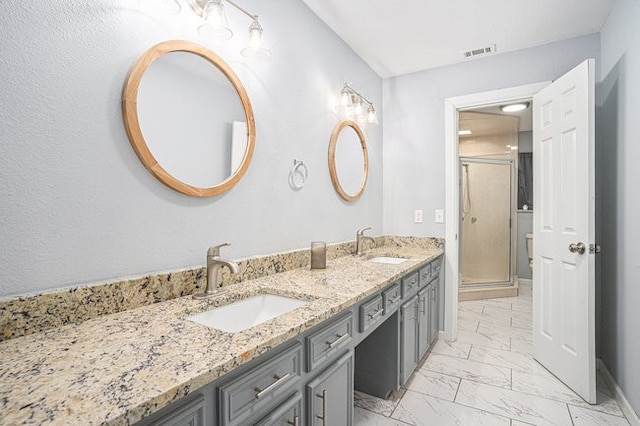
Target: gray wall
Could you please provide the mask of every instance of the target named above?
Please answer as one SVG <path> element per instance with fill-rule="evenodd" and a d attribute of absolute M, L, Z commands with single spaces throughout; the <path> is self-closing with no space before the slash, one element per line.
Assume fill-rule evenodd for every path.
<path fill-rule="evenodd" d="M 637 365 L 640 358 L 640 258 L 636 249 L 640 231 L 639 211 L 640 207 L 640 168 L 638 164 L 640 157 L 640 147 L 637 126 L 640 109 L 637 103 L 640 93 L 640 2 L 633 0 L 617 0 L 601 32 L 602 55 L 601 59 L 602 79 L 598 92 L 599 97 L 597 157 L 596 164 L 598 212 L 597 233 L 603 250 L 600 256 L 601 286 L 601 357 L 633 406 L 636 412 L 640 412 L 640 370 Z"/>
<path fill-rule="evenodd" d="M 555 79 L 588 58 L 600 56 L 599 36 L 595 34 L 533 48 L 498 55 L 466 63 L 428 70 L 384 80 L 384 89 L 384 232 L 390 234 L 444 237 L 445 225 L 434 223 L 434 210 L 445 208 L 445 185 L 444 102 L 446 98 Z M 413 224 L 413 209 L 424 209 L 424 224 Z"/>
<path fill-rule="evenodd" d="M 237 37 L 224 44 L 204 42 L 197 33 L 197 19 L 184 0 L 181 13 L 174 15 L 161 11 L 162 1 L 78 0 L 47 0 L 24 2 L 0 1 L 0 179 L 1 297 L 106 280 L 119 277 L 203 265 L 207 247 L 228 240 L 234 245 L 224 250 L 225 257 L 236 258 L 308 246 L 311 240 L 341 241 L 352 239 L 358 226 L 373 226 L 373 235 L 382 232 L 382 126 L 367 128 L 370 177 L 363 197 L 355 203 L 342 202 L 332 187 L 327 163 L 329 139 L 337 120 L 332 105 L 345 81 L 369 98 L 381 112 L 382 80 L 299 0 L 279 0 L 276 8 L 259 0 L 243 0 L 242 6 L 260 16 L 265 35 L 275 54 L 268 60 L 248 60 L 239 55 L 250 21 L 229 6 L 228 14 Z M 202 200 L 170 190 L 147 172 L 131 148 L 122 124 L 120 101 L 125 76 L 138 57 L 153 44 L 170 39 L 188 39 L 206 44 L 227 61 L 243 81 L 253 104 L 258 134 L 253 161 L 243 180 L 227 194 Z M 304 160 L 310 170 L 307 185 L 298 193 L 288 187 L 287 177 L 295 159 Z"/>

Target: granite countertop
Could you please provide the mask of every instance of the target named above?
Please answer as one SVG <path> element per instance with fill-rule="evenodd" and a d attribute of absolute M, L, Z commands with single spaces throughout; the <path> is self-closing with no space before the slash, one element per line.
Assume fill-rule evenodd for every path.
<path fill-rule="evenodd" d="M 0 343 L 0 425 L 33 424 L 72 425 L 90 425 L 95 424 L 122 425 L 131 424 L 169 404 L 349 307 L 407 273 L 418 268 L 443 252 L 441 248 L 412 246 L 400 247 L 384 246 L 367 252 L 364 257 L 346 256 L 328 261 L 325 270 L 297 269 L 232 285 L 225 294 L 211 301 L 198 301 L 189 296 L 92 319 L 76 325 L 69 325 L 13 339 Z M 186 316 L 259 293 L 266 293 L 296 297 L 311 302 L 305 306 L 252 328 L 236 333 L 227 333 L 186 320 Z M 381 255 L 405 257 L 410 259 L 397 265 L 366 262 L 368 258 Z"/>

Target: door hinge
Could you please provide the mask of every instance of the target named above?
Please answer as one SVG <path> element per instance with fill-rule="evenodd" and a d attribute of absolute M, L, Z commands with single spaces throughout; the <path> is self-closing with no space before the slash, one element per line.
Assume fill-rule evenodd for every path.
<path fill-rule="evenodd" d="M 589 247 L 589 253 L 592 254 L 596 254 L 601 252 L 601 246 L 597 244 L 590 244 Z"/>

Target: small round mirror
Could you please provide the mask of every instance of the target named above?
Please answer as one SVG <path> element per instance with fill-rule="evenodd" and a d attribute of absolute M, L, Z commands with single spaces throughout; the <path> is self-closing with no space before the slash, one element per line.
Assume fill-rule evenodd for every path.
<path fill-rule="evenodd" d="M 356 201 L 363 193 L 368 175 L 368 154 L 364 134 L 356 122 L 350 121 L 343 121 L 337 125 L 332 134 L 329 149 L 329 166 L 331 178 L 334 186 L 339 195 L 347 201 Z"/>
<path fill-rule="evenodd" d="M 239 181 L 248 167 L 255 145 L 255 127 L 252 109 L 245 90 L 238 78 L 226 63 L 211 51 L 194 43 L 183 41 L 170 41 L 156 45 L 143 54 L 133 68 L 126 82 L 123 97 L 123 112 L 127 133 L 134 149 L 143 163 L 157 178 L 170 187 L 186 194 L 204 197 L 218 194 L 228 190 Z"/>

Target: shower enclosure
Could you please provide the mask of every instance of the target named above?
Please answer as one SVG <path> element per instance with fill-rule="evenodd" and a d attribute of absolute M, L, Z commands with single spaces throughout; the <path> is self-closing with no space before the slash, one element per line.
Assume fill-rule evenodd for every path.
<path fill-rule="evenodd" d="M 513 284 L 515 249 L 512 212 L 515 211 L 515 192 L 514 188 L 515 176 L 514 160 L 487 159 L 460 157 L 460 195 L 460 213 L 461 287 L 509 286 Z"/>

